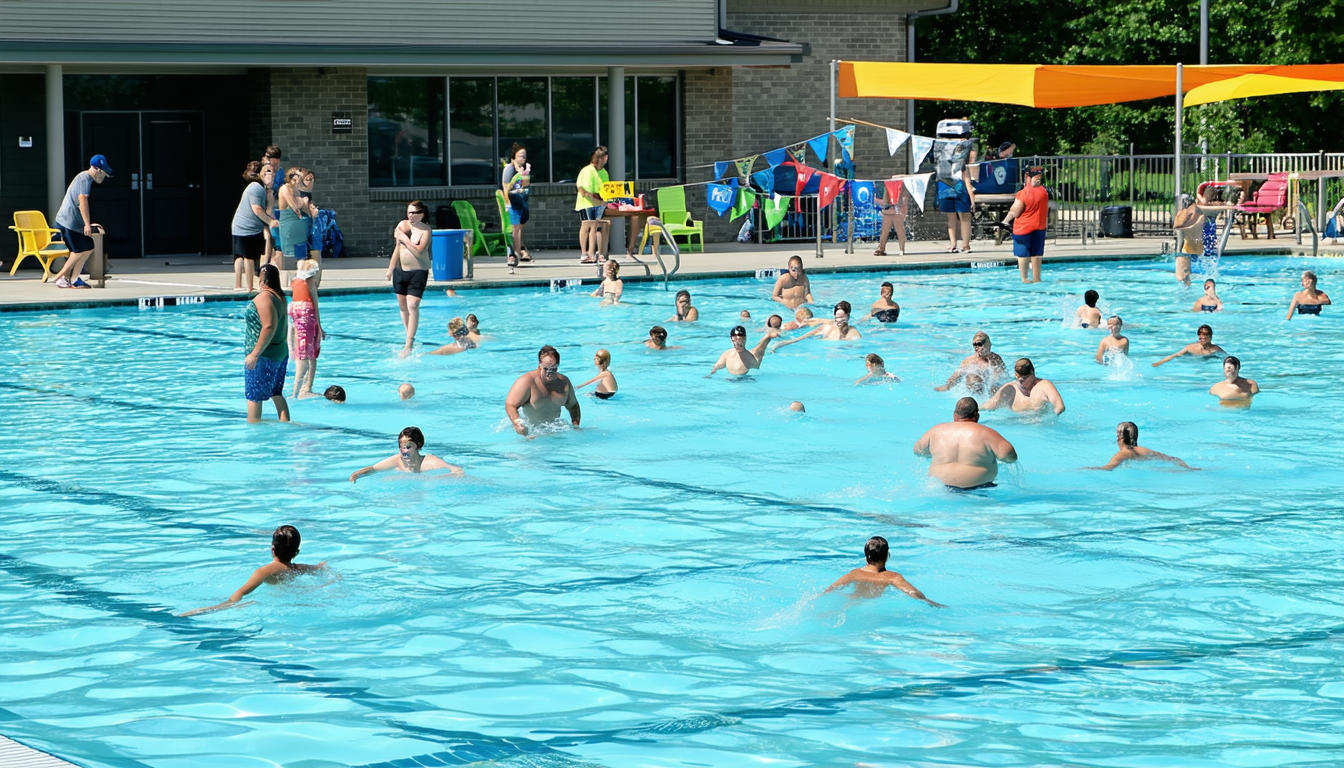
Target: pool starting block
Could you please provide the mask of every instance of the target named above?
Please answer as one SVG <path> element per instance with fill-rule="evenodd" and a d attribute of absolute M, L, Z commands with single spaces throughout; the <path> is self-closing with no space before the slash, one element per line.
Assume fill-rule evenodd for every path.
<path fill-rule="evenodd" d="M 181 306 L 199 304 L 205 304 L 205 296 L 159 296 L 157 297 L 146 297 L 138 299 L 138 306 L 140 310 L 151 309 L 161 309 L 167 306 Z"/>

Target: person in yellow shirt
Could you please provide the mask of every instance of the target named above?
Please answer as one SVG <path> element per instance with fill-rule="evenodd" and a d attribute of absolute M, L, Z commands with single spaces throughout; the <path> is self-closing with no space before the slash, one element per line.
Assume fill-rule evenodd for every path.
<path fill-rule="evenodd" d="M 601 196 L 602 184 L 609 178 L 604 168 L 608 158 L 607 147 L 599 145 L 593 150 L 590 163 L 581 170 L 576 181 L 577 193 L 575 209 L 579 214 L 581 225 L 579 236 L 582 264 L 595 264 L 603 250 L 602 245 L 601 222 L 605 208 L 605 204 Z"/>

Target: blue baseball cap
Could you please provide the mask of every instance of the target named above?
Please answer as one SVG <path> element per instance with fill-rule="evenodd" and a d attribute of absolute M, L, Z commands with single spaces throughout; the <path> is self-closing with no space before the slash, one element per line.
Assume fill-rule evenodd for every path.
<path fill-rule="evenodd" d="M 110 168 L 104 155 L 100 154 L 95 154 L 90 158 L 89 163 L 90 167 L 93 167 L 103 171 L 109 176 L 113 175 L 112 169 Z"/>

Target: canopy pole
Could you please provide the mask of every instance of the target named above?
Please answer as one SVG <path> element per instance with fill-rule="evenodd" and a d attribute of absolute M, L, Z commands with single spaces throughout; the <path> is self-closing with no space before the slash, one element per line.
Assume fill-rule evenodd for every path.
<path fill-rule="evenodd" d="M 1174 211 L 1180 211 L 1182 154 L 1183 100 L 1183 66 L 1180 62 L 1176 64 L 1175 125 L 1174 170 Z"/>
<path fill-rule="evenodd" d="M 832 60 L 830 64 L 830 101 L 829 130 L 832 134 L 836 130 L 837 116 L 837 92 L 838 68 L 839 60 Z"/>

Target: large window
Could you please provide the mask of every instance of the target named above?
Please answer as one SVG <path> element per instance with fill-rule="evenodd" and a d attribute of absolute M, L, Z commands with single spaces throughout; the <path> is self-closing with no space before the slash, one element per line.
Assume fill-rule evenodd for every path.
<path fill-rule="evenodd" d="M 571 182 L 588 161 L 592 147 L 605 141 L 607 113 L 607 78 L 602 76 L 570 77 L 454 77 L 447 78 L 369 77 L 369 179 L 371 187 L 496 185 L 502 167 L 514 142 L 527 147 L 534 182 Z M 626 177 L 630 179 L 676 178 L 679 173 L 679 92 L 677 76 L 634 76 L 625 78 L 626 124 Z"/>
<path fill-rule="evenodd" d="M 443 133 L 444 107 L 443 82 L 441 78 L 370 78 L 368 82 L 368 141 L 370 186 L 433 186 L 447 184 Z"/>

